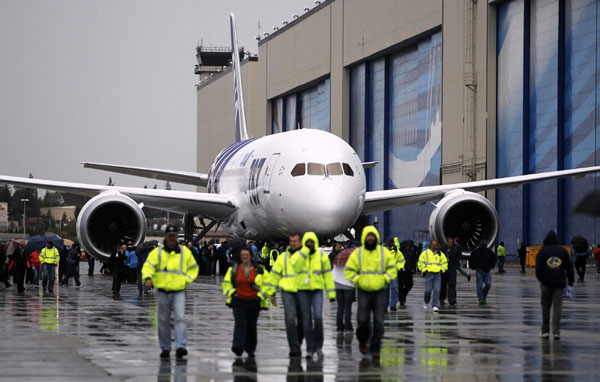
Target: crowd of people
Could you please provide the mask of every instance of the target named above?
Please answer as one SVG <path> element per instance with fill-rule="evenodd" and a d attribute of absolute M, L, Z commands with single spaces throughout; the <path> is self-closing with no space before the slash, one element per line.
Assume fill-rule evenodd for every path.
<path fill-rule="evenodd" d="M 437 314 L 446 301 L 451 305 L 458 304 L 457 277 L 459 273 L 471 282 L 471 275 L 465 268 L 464 251 L 458 239 L 449 237 L 442 246 L 436 240 L 416 244 L 409 240 L 388 239 L 383 245 L 376 227 L 370 226 L 363 229 L 360 243 L 334 243 L 330 253 L 325 253 L 314 233 L 291 233 L 286 244 L 279 242 L 264 243 L 246 242 L 216 244 L 211 242 L 195 243 L 180 243 L 176 227 L 169 225 L 165 232 L 164 241 L 143 243 L 136 247 L 124 245 L 118 246 L 99 272 L 112 274 L 112 293 L 118 297 L 123 282 L 136 283 L 140 296 L 156 289 L 158 308 L 158 335 L 162 358 L 169 358 L 171 349 L 171 313 L 174 318 L 175 355 L 179 358 L 186 356 L 185 289 L 199 274 L 214 278 L 217 272 L 223 276 L 222 289 L 234 317 L 232 352 L 239 357 L 246 353 L 249 358 L 254 358 L 257 345 L 257 324 L 260 312 L 277 303 L 276 294 L 278 290 L 284 310 L 284 322 L 290 357 L 302 356 L 302 343 L 306 342 L 306 358 L 323 357 L 323 300 L 325 296 L 337 304 L 336 325 L 338 333 L 356 333 L 360 352 L 379 359 L 384 331 L 385 311 L 404 307 L 416 276 L 424 279 L 423 309 Z M 593 254 L 597 262 L 596 273 L 600 275 L 600 246 L 592 252 L 586 240 L 576 236 L 572 241 L 572 254 L 559 245 L 557 235 L 551 230 L 536 258 L 535 271 L 541 285 L 542 325 L 541 337 L 550 337 L 550 316 L 552 311 L 552 331 L 555 339 L 560 339 L 560 321 L 563 297 L 572 295 L 575 267 L 580 283 L 584 281 L 587 259 Z M 65 286 L 73 278 L 76 286 L 81 286 L 79 264 L 85 257 L 78 244 L 60 250 L 50 241 L 45 247 L 36 249 L 30 253 L 17 242 L 10 256 L 0 253 L 0 280 L 8 287 L 10 274 L 20 293 L 28 282 L 38 289 L 41 278 L 43 291 L 53 292 L 58 266 L 58 284 Z M 483 240 L 468 256 L 468 268 L 475 272 L 478 303 L 485 306 L 492 283 L 492 271 L 497 265 L 499 274 L 505 273 L 506 251 L 502 241 L 493 252 Z M 522 272 L 525 272 L 527 248 L 523 242 L 518 251 Z M 93 277 L 95 259 L 88 258 L 88 275 Z M 352 322 L 352 305 L 357 302 L 356 331 Z"/>

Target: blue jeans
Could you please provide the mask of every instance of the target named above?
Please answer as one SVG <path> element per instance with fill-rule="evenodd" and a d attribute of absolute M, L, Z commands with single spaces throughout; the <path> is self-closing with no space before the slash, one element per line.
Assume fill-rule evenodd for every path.
<path fill-rule="evenodd" d="M 303 332 L 302 317 L 301 310 L 299 309 L 299 305 L 297 293 L 291 293 L 283 291 L 281 292 L 283 307 L 284 305 L 285 324 L 288 343 L 290 350 L 300 350 L 301 345 L 304 336 Z"/>
<path fill-rule="evenodd" d="M 54 289 L 56 274 L 56 264 L 43 263 L 42 266 L 42 286 L 45 291 L 46 286 L 51 293 Z"/>
<path fill-rule="evenodd" d="M 184 316 L 185 312 L 185 291 L 172 292 L 168 293 L 160 290 L 158 290 L 157 298 L 158 302 L 158 337 L 161 350 L 165 350 L 170 351 L 171 347 L 171 331 L 170 322 L 171 310 L 174 314 L 175 344 L 176 349 L 182 348 L 186 348 L 187 341 L 186 324 Z"/>
<path fill-rule="evenodd" d="M 41 267 L 32 267 L 33 277 L 33 285 L 38 286 L 39 286 L 39 280 Z"/>
<path fill-rule="evenodd" d="M 395 307 L 397 304 L 399 300 L 398 278 L 394 278 L 391 282 L 389 286 L 390 290 L 390 299 L 389 303 L 390 307 Z"/>
<path fill-rule="evenodd" d="M 322 349 L 324 339 L 323 334 L 322 305 L 323 306 L 323 290 L 317 290 L 315 291 L 298 291 L 298 298 L 300 305 L 300 309 L 302 316 L 303 326 L 307 344 L 307 353 L 310 354 L 318 350 Z"/>
<path fill-rule="evenodd" d="M 433 296 L 432 307 L 439 307 L 440 299 L 439 301 L 440 296 L 441 282 L 441 275 L 438 271 L 437 273 L 427 272 L 425 279 L 425 286 L 424 301 L 426 305 L 430 302 L 432 293 L 433 291 Z"/>
<path fill-rule="evenodd" d="M 476 271 L 476 279 L 477 295 L 479 300 L 483 300 L 487 298 L 487 296 L 492 284 L 491 272 Z"/>

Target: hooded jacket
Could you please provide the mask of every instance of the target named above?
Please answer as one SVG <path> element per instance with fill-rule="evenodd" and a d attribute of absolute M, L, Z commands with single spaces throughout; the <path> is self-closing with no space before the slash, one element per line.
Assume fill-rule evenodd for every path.
<path fill-rule="evenodd" d="M 346 278 L 354 284 L 359 289 L 368 292 L 378 291 L 384 289 L 397 275 L 397 269 L 394 256 L 389 250 L 380 244 L 380 237 L 377 229 L 373 226 L 368 226 L 363 229 L 361 240 L 361 246 L 353 251 L 348 260 L 344 271 Z M 365 245 L 366 237 L 370 234 L 374 234 L 378 243 L 374 250 L 368 250 Z"/>
<path fill-rule="evenodd" d="M 536 257 L 536 277 L 542 285 L 554 288 L 563 288 L 567 285 L 573 285 L 574 279 L 574 272 L 572 262 L 567 250 L 560 246 L 556 235 L 554 231 L 550 231 L 544 240 L 543 245 Z"/>
<path fill-rule="evenodd" d="M 319 242 L 315 232 L 306 232 L 303 237 L 302 242 L 303 247 L 293 256 L 292 261 L 294 268 L 298 269 L 298 276 L 296 279 L 296 286 L 299 291 L 306 290 L 314 291 L 315 290 L 324 290 L 327 292 L 329 299 L 335 299 L 336 295 L 331 266 L 328 256 L 319 248 Z M 313 254 L 306 244 L 311 239 L 315 245 L 315 249 Z"/>

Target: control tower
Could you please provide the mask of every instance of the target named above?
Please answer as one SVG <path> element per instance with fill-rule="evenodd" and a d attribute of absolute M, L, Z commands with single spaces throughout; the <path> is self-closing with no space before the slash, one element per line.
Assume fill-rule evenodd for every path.
<path fill-rule="evenodd" d="M 214 76 L 228 69 L 231 65 L 231 47 L 210 47 L 199 45 L 196 49 L 196 56 L 198 63 L 195 67 L 195 74 L 199 76 L 199 85 L 209 82 Z M 244 59 L 245 55 L 244 48 L 240 46 L 239 51 L 240 62 Z"/>

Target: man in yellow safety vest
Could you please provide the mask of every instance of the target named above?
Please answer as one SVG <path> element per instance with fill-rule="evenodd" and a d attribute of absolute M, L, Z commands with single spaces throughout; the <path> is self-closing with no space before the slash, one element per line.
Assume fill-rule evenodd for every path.
<path fill-rule="evenodd" d="M 39 256 L 42 267 L 42 283 L 43 291 L 46 292 L 46 288 L 51 294 L 53 291 L 55 282 L 56 274 L 56 266 L 60 260 L 60 254 L 58 250 L 51 241 L 47 241 L 47 246 L 43 248 Z"/>

